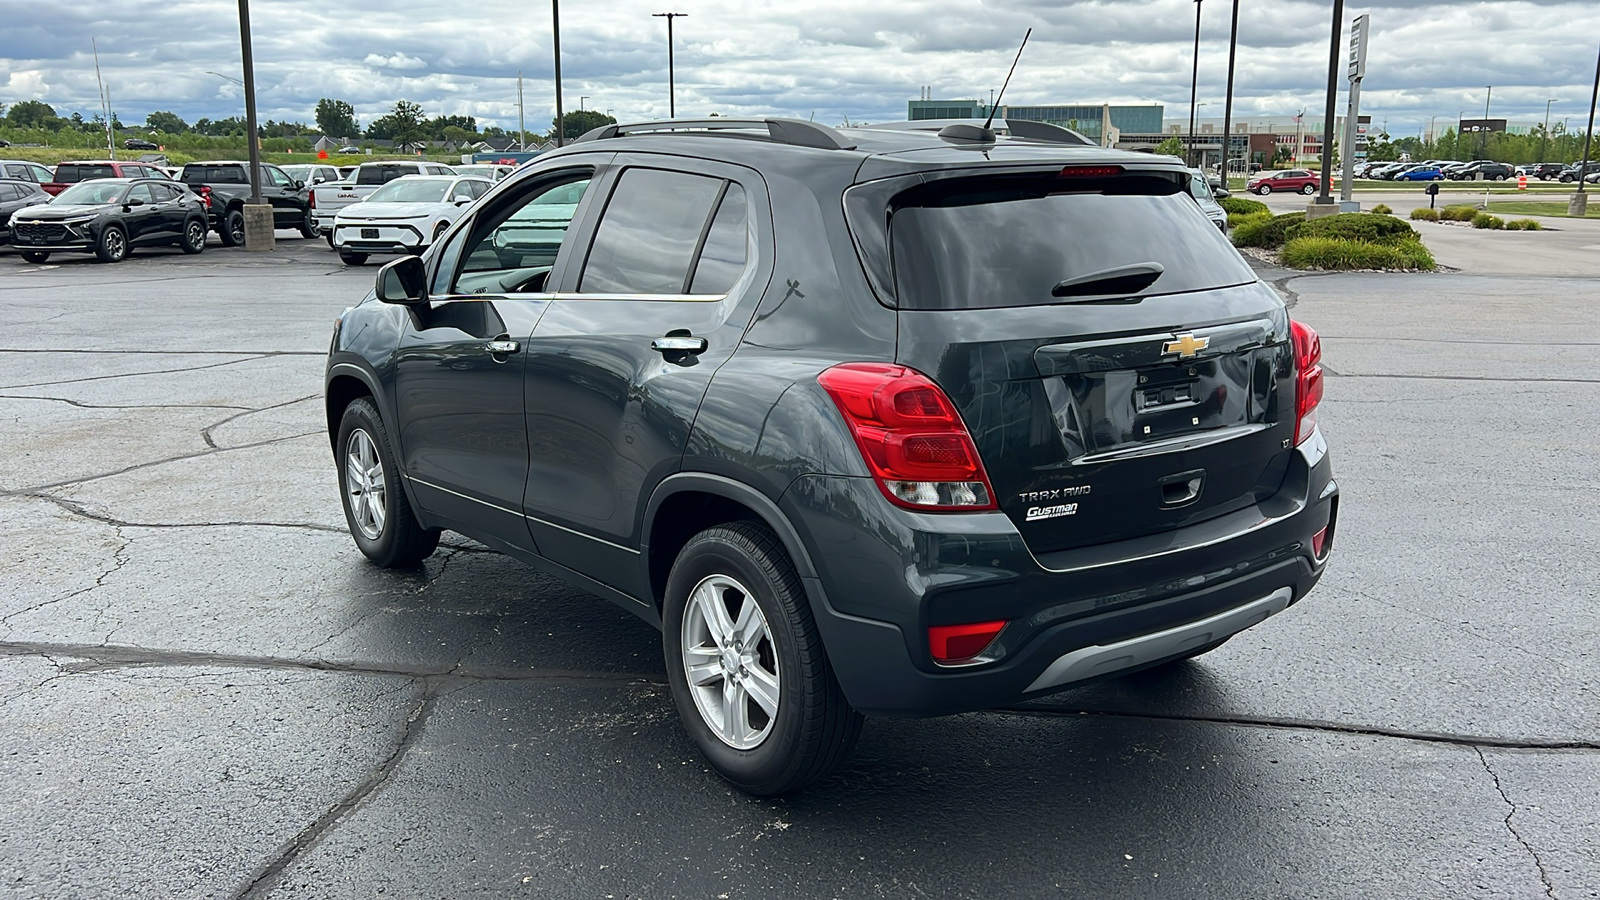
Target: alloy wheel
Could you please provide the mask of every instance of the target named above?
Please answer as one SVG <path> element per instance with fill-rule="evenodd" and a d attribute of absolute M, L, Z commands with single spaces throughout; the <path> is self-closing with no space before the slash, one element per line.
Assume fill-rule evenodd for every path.
<path fill-rule="evenodd" d="M 701 719 L 722 742 L 738 750 L 750 750 L 760 745 L 772 731 L 780 701 L 780 680 L 771 630 L 752 593 L 732 577 L 718 574 L 705 577 L 691 592 L 684 610 L 680 641 L 686 679 Z"/>
<path fill-rule="evenodd" d="M 346 500 L 357 527 L 368 540 L 378 540 L 383 532 L 386 515 L 386 489 L 382 462 L 374 440 L 366 430 L 359 428 L 351 433 L 346 446 L 346 473 L 345 484 Z"/>
<path fill-rule="evenodd" d="M 126 252 L 126 240 L 121 231 L 113 228 L 107 230 L 103 239 L 107 257 L 113 260 L 120 260 Z"/>
<path fill-rule="evenodd" d="M 205 235 L 206 229 L 204 224 L 198 221 L 191 221 L 186 229 L 186 238 L 187 244 L 191 247 L 198 247 L 203 245 L 205 241 Z"/>

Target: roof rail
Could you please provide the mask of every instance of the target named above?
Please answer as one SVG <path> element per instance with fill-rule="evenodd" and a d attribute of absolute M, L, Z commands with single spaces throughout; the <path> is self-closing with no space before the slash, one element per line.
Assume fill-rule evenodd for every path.
<path fill-rule="evenodd" d="M 810 121 L 788 118 L 749 118 L 712 117 L 700 119 L 676 119 L 626 124 L 609 124 L 594 129 L 580 136 L 573 143 L 601 140 L 628 135 L 685 133 L 692 134 L 747 131 L 764 128 L 769 139 L 776 143 L 832 150 L 850 150 L 856 146 L 836 129 Z"/>
<path fill-rule="evenodd" d="M 937 132 L 943 140 L 954 143 L 984 143 L 993 141 L 992 136 L 980 135 L 981 127 L 972 120 L 937 119 L 878 123 L 862 127 L 879 130 Z M 1007 118 L 1003 125 L 995 124 L 991 130 L 998 131 L 1003 129 L 1005 135 L 1015 139 L 1083 146 L 1098 146 L 1095 142 L 1070 129 L 1039 121 Z"/>

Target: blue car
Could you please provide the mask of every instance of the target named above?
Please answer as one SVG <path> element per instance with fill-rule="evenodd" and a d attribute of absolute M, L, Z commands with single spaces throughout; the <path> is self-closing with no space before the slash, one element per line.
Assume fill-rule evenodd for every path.
<path fill-rule="evenodd" d="M 1418 166 L 1402 172 L 1394 177 L 1395 181 L 1434 181 L 1443 180 L 1444 176 L 1438 166 Z"/>

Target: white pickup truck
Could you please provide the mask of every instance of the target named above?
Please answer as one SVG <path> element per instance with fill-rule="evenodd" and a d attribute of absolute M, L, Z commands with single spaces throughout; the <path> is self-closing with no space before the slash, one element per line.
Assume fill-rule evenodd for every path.
<path fill-rule="evenodd" d="M 427 162 L 395 161 L 380 161 L 361 164 L 342 181 L 316 185 L 311 192 L 311 209 L 316 228 L 332 246 L 335 217 L 343 208 L 362 201 L 385 183 L 407 175 L 456 175 L 454 169 L 445 165 Z"/>

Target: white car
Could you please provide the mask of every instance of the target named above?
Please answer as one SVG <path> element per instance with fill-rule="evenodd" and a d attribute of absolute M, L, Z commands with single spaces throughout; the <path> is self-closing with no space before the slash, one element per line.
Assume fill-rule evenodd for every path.
<path fill-rule="evenodd" d="M 494 184 L 487 179 L 476 176 L 440 175 L 407 175 L 384 184 L 362 201 L 340 209 L 335 218 L 331 242 L 347 265 L 362 265 L 372 253 L 419 254 L 439 238 L 471 202 L 486 193 Z"/>
<path fill-rule="evenodd" d="M 474 175 L 484 177 L 496 182 L 501 180 L 516 171 L 516 166 L 501 164 L 466 164 L 451 166 L 457 173 L 463 175 Z"/>

